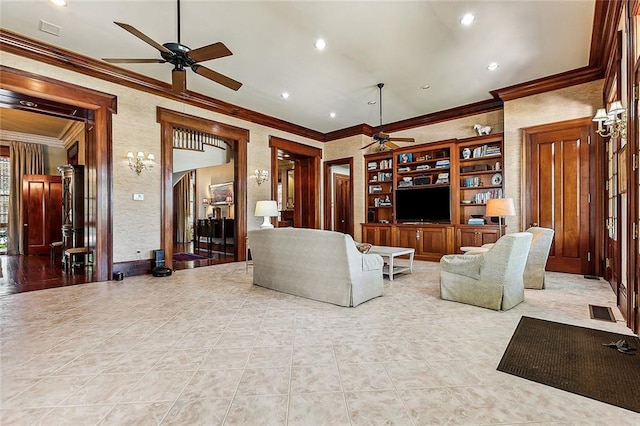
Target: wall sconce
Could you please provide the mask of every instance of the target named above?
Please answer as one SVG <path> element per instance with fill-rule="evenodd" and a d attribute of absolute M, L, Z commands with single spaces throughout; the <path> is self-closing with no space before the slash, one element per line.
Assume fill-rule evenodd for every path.
<path fill-rule="evenodd" d="M 264 170 L 255 169 L 254 172 L 254 176 L 256 181 L 258 185 L 260 185 L 267 180 L 268 180 L 269 175 L 269 171 L 262 169 Z"/>
<path fill-rule="evenodd" d="M 135 158 L 133 152 L 127 152 L 127 157 L 129 164 L 130 169 L 135 171 L 139 176 L 142 170 L 149 170 L 153 168 L 154 158 L 155 160 L 154 154 L 149 153 L 145 161 L 144 154 L 141 150 L 138 152 Z"/>
<path fill-rule="evenodd" d="M 597 109 L 596 113 L 592 120 L 593 121 L 598 123 L 598 128 L 596 131 L 600 136 L 615 139 L 619 137 L 626 138 L 626 128 L 627 124 L 626 119 L 626 111 L 620 101 L 614 101 L 611 105 L 608 113 L 605 108 L 601 108 Z M 607 127 L 603 128 L 603 123 Z"/>

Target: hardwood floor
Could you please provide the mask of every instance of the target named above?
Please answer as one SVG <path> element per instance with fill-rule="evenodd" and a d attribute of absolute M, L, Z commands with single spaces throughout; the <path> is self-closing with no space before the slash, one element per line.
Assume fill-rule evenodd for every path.
<path fill-rule="evenodd" d="M 11 294 L 86 283 L 93 281 L 93 268 L 75 268 L 73 273 L 66 273 L 62 266 L 60 255 L 56 256 L 54 263 L 48 255 L 34 255 L 30 256 L 16 255 L 0 255 L 0 263 L 2 276 L 0 280 L 0 297 Z"/>
<path fill-rule="evenodd" d="M 178 243 L 174 245 L 174 255 L 173 266 L 174 270 L 188 269 L 225 263 L 234 262 L 235 260 L 233 253 L 228 253 L 228 246 L 224 248 L 227 252 L 223 251 L 223 248 L 213 245 L 210 251 L 203 245 L 194 251 L 194 243 Z M 176 253 L 190 253 L 201 257 L 201 258 L 190 260 L 180 260 L 176 259 Z"/>
<path fill-rule="evenodd" d="M 52 262 L 49 255 L 21 256 L 0 255 L 0 297 L 12 294 L 58 287 L 82 284 L 94 281 L 93 268 L 75 268 L 73 273 L 66 273 L 62 267 L 61 258 L 59 253 Z M 212 247 L 211 251 L 204 249 L 199 249 L 196 254 L 201 257 L 190 260 L 174 261 L 174 270 L 189 269 L 231 262 L 235 261 L 233 253 L 223 252 L 220 247 Z M 194 253 L 193 244 L 177 244 L 174 248 L 174 253 Z"/>

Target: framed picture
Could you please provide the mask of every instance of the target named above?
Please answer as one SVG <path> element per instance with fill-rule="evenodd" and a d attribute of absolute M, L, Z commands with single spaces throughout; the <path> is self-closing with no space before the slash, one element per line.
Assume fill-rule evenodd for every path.
<path fill-rule="evenodd" d="M 398 162 L 401 163 L 408 163 L 413 161 L 412 157 L 412 153 L 405 153 L 403 154 L 399 154 L 398 158 Z"/>
<path fill-rule="evenodd" d="M 627 193 L 627 145 L 625 145 L 618 151 L 618 189 L 619 193 Z"/>
<path fill-rule="evenodd" d="M 223 204 L 234 204 L 234 182 L 228 182 L 228 183 L 209 185 L 210 197 L 210 204 L 218 205 Z"/>

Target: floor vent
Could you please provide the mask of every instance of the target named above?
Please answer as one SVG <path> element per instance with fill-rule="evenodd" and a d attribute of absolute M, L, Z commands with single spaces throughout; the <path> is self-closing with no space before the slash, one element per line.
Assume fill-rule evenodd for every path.
<path fill-rule="evenodd" d="M 616 322 L 615 318 L 612 311 L 610 307 L 591 305 L 590 303 L 589 308 L 591 319 L 601 320 L 606 321 L 612 322 Z"/>
<path fill-rule="evenodd" d="M 599 280 L 599 277 L 594 275 L 584 275 L 585 280 L 586 279 Z"/>

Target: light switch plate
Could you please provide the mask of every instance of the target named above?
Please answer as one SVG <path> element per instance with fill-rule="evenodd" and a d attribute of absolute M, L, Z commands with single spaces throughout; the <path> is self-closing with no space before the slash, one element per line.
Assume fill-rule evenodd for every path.
<path fill-rule="evenodd" d="M 133 196 L 133 200 L 136 201 L 143 201 L 144 199 L 144 194 L 136 193 L 134 193 Z"/>

